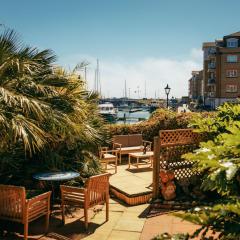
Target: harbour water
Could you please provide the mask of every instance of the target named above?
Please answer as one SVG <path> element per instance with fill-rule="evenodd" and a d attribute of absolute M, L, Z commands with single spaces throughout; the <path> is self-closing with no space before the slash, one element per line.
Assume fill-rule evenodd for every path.
<path fill-rule="evenodd" d="M 128 124 L 132 124 L 136 123 L 140 121 L 147 120 L 150 116 L 150 112 L 145 110 L 138 111 L 134 112 L 130 112 L 126 110 L 122 111 L 118 111 L 117 115 L 118 119 L 117 124 L 124 124 L 122 123 Z M 125 121 L 123 120 L 126 119 Z"/>

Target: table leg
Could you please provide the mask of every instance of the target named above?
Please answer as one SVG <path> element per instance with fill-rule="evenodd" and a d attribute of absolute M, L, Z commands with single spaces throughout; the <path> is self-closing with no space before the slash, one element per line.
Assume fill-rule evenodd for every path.
<path fill-rule="evenodd" d="M 137 157 L 137 168 L 139 168 L 139 157 Z"/>
<path fill-rule="evenodd" d="M 130 169 L 131 159 L 130 161 L 131 156 L 129 154 L 128 159 L 128 166 L 129 164 L 128 169 Z"/>

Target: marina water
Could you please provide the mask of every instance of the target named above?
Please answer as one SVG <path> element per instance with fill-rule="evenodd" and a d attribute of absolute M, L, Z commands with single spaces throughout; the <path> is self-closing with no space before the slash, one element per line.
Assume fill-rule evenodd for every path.
<path fill-rule="evenodd" d="M 118 111 L 117 116 L 118 117 L 117 124 L 133 124 L 138 122 L 141 121 L 147 120 L 150 116 L 151 113 L 150 112 L 146 110 L 142 110 L 135 112 L 131 112 L 127 110 L 125 111 Z M 126 119 L 125 121 L 123 120 Z M 125 115 L 125 119 L 124 117 Z"/>

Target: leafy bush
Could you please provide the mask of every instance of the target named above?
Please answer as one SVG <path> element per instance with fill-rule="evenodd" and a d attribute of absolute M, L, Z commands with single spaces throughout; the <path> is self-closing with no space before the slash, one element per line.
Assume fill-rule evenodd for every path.
<path fill-rule="evenodd" d="M 177 234 L 171 235 L 167 233 L 163 233 L 163 234 L 157 236 L 152 239 L 153 240 L 187 240 L 189 239 L 189 235 L 187 234 Z"/>
<path fill-rule="evenodd" d="M 195 234 L 196 235 L 200 234 L 203 238 L 209 230 L 220 233 L 217 239 L 240 239 L 240 120 L 240 104 L 235 104 L 227 103 L 219 108 L 215 118 L 195 119 L 191 125 L 196 127 L 198 132 L 206 133 L 210 136 L 211 140 L 201 143 L 201 148 L 192 153 L 187 154 L 184 156 L 187 160 L 194 162 L 194 166 L 202 175 L 202 182 L 201 187 L 204 191 L 216 194 L 212 200 L 213 204 L 196 208 L 183 214 L 175 214 L 178 216 L 202 226 Z"/>
<path fill-rule="evenodd" d="M 175 112 L 168 110 L 163 109 L 159 109 L 153 113 L 151 117 L 147 120 L 142 122 L 130 125 L 123 124 L 119 125 L 113 124 L 115 125 L 109 125 L 108 127 L 110 135 L 111 136 L 116 135 L 127 134 L 142 133 L 145 140 L 153 141 L 154 137 L 159 135 L 159 131 L 162 130 L 172 129 L 187 128 L 190 123 L 193 119 L 203 118 L 214 115 L 214 113 L 206 113 L 208 112 L 200 113 L 183 113 L 179 114 Z"/>

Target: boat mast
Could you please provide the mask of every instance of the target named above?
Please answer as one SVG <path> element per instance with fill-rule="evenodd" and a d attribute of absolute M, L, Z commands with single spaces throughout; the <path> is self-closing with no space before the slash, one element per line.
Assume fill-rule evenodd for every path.
<path fill-rule="evenodd" d="M 146 79 L 145 82 L 145 87 L 144 85 L 145 89 L 145 95 L 144 93 L 145 97 L 146 98 L 147 98 L 146 85 Z"/>
<path fill-rule="evenodd" d="M 127 91 L 126 78 L 125 80 L 124 92 L 124 96 L 127 100 Z"/>
<path fill-rule="evenodd" d="M 101 96 L 101 87 L 100 76 L 99 65 L 99 61 L 97 58 L 97 65 L 95 70 L 94 83 L 94 91 L 98 92 Z"/>

